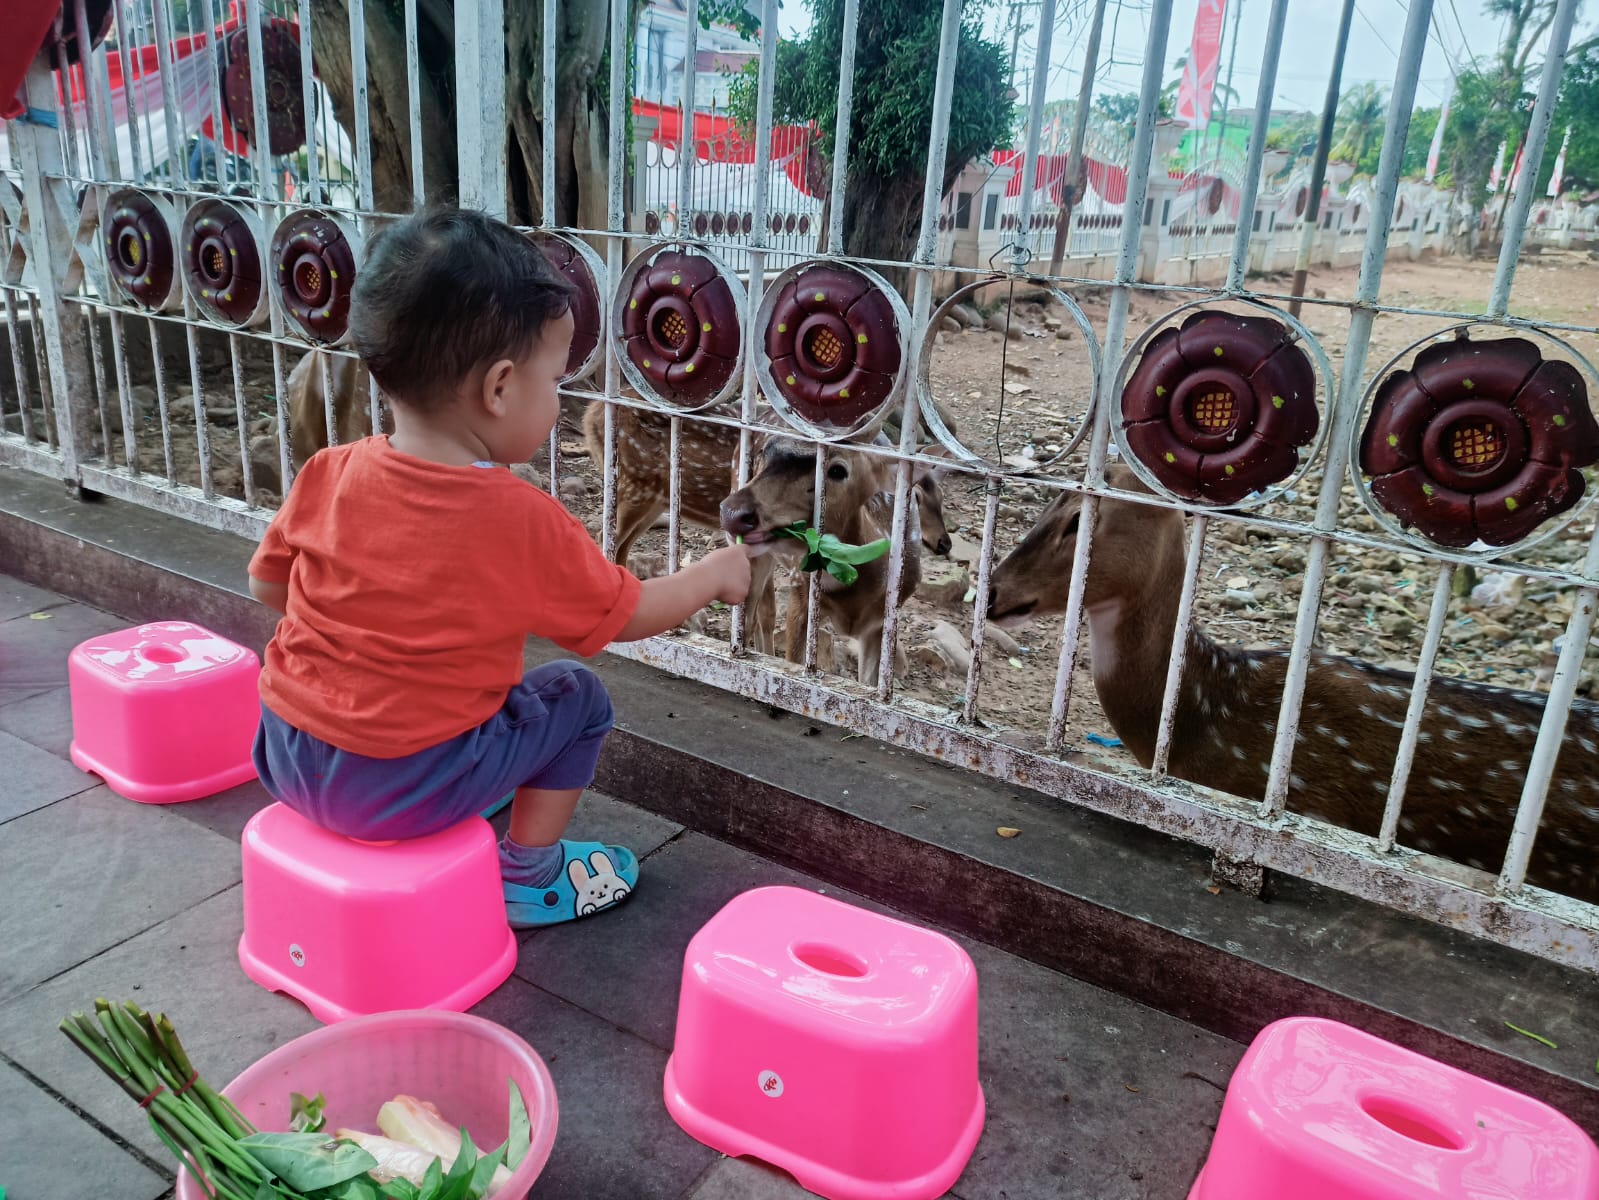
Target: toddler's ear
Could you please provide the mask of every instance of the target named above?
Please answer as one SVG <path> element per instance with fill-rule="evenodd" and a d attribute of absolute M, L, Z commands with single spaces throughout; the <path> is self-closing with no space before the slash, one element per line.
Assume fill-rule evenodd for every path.
<path fill-rule="evenodd" d="M 481 401 L 486 411 L 494 417 L 504 417 L 510 411 L 511 399 L 509 391 L 513 384 L 517 364 L 507 358 L 492 363 L 485 372 L 481 388 Z"/>

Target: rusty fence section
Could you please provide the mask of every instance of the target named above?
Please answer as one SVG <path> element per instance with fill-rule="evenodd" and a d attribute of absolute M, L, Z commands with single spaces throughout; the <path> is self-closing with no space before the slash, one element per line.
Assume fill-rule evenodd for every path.
<path fill-rule="evenodd" d="M 1045 0 L 1014 145 L 945 171 L 963 5 L 941 0 L 925 169 L 908 256 L 846 255 L 856 48 L 870 5 L 844 4 L 835 129 L 776 119 L 777 4 L 763 0 L 753 43 L 673 6 L 608 5 L 605 147 L 578 227 L 560 210 L 555 37 L 538 41 L 541 136 L 537 163 L 508 153 L 504 0 L 461 2 L 448 32 L 418 0 L 369 14 L 362 0 L 115 0 L 103 31 L 85 0 L 69 0 L 68 17 L 27 78 L 27 109 L 0 145 L 0 287 L 7 345 L 0 357 L 0 462 L 250 537 L 258 537 L 309 452 L 384 429 L 384 403 L 342 343 L 362 243 L 388 219 L 447 193 L 504 215 L 521 203 L 530 234 L 580 291 L 565 422 L 541 461 L 516 468 L 579 511 L 607 551 L 632 550 L 635 569 L 667 571 L 723 536 L 710 495 L 770 485 L 786 453 L 788 518 L 887 537 L 888 556 L 861 570 L 876 606 L 846 608 L 828 575 L 772 569 L 769 598 L 615 653 L 1204 844 L 1229 858 L 1299 875 L 1559 961 L 1599 969 L 1594 867 L 1550 874 L 1545 859 L 1590 861 L 1599 832 L 1591 703 L 1580 697 L 1599 580 L 1594 519 L 1593 326 L 1519 319 L 1508 302 L 1525 249 L 1585 246 L 1599 212 L 1520 193 L 1507 205 L 1498 260 L 1476 305 L 1393 300 L 1381 287 L 1387 268 L 1461 249 L 1460 201 L 1400 172 L 1432 3 L 1409 4 L 1375 178 L 1335 181 L 1312 236 L 1318 268 L 1359 268 L 1349 294 L 1290 300 L 1286 278 L 1304 239 L 1308 173 L 1265 149 L 1288 0 L 1273 0 L 1248 153 L 1167 171 L 1172 128 L 1155 120 L 1171 35 L 1171 0 L 1150 4 L 1139 107 L 1129 140 L 1047 104 L 1045 83 L 1080 34 Z M 1552 596 L 1563 618 L 1532 707 L 1477 681 L 1454 688 L 1441 650 L 1463 580 Z M 1165 607 L 1146 724 L 1135 730 L 1120 701 L 1114 627 L 1142 596 L 1104 592 L 1113 566 L 1142 551 L 1115 532 L 1131 512 L 1180 532 L 1170 572 L 1147 579 Z M 1385 555 L 1425 604 L 1378 675 L 1320 657 L 1345 565 L 1356 555 Z M 1250 655 L 1201 635 L 1216 556 L 1254 539 L 1276 545 L 1293 570 L 1274 653 Z M 1523 154 L 1541 162 L 1577 0 L 1560 0 Z M 1053 582 L 1029 634 L 1006 633 L 998 592 L 1024 574 L 1014 543 L 1033 520 L 1033 574 Z M 1366 795 L 1353 821 L 1298 811 L 1298 799 L 1329 770 Z M 753 81 L 751 114 L 704 87 L 701 45 Z M 939 499 L 968 572 L 937 579 Z M 1194 746 L 1219 745 L 1259 774 L 1239 787 Z M 1503 826 L 1492 851 L 1451 852 L 1462 825 Z M 459 81 L 454 112 L 439 113 L 441 54 Z M 1062 218 L 1074 161 L 1089 163 L 1088 188 Z M 1401 319 L 1416 332 L 1398 352 L 1373 331 Z M 1024 383 L 1051 356 L 1072 386 Z M 1375 756 L 1357 742 L 1363 719 L 1394 744 Z M 579 0 L 540 0 L 547 30 Z M 1491 733 L 1522 740 L 1482 762 Z M 1094 757 L 1122 721 L 1122 755 Z M 958 331 L 978 322 L 1001 331 L 987 342 Z M 1434 764 L 1439 745 L 1455 757 L 1449 779 Z M 1248 719 L 1209 695 L 1225 687 Z"/>

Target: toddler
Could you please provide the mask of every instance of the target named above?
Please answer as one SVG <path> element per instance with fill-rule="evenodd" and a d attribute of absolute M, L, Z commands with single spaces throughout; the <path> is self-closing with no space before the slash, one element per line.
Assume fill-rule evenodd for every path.
<path fill-rule="evenodd" d="M 394 432 L 321 451 L 306 463 L 248 567 L 253 596 L 284 614 L 266 651 L 261 679 L 262 721 L 253 752 L 260 778 L 275 799 L 338 834 L 370 840 L 425 836 L 480 813 L 514 788 L 510 827 L 499 851 L 508 916 L 515 927 L 549 925 L 612 906 L 635 888 L 639 864 L 626 848 L 562 839 L 614 716 L 599 678 L 577 662 L 559 661 L 523 673 L 524 639 L 537 634 L 580 656 L 671 629 L 713 600 L 740 604 L 749 590 L 750 566 L 743 546 L 721 548 L 675 574 L 642 582 L 604 558 L 582 525 L 552 498 L 499 465 L 531 460 L 559 420 L 558 393 L 573 333 L 569 290 L 533 243 L 499 221 L 469 210 L 414 215 L 375 237 L 354 289 L 350 318 L 353 346 L 392 405 Z"/>

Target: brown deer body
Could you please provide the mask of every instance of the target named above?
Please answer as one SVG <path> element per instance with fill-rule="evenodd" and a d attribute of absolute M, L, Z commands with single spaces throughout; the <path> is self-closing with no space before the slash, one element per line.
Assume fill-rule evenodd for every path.
<path fill-rule="evenodd" d="M 297 469 L 318 450 L 329 445 L 322 358 L 327 360 L 327 381 L 331 386 L 338 444 L 345 444 L 362 438 L 370 432 L 367 406 L 357 394 L 358 364 L 354 356 L 313 350 L 304 355 L 291 371 L 286 384 L 292 455 Z"/>
<path fill-rule="evenodd" d="M 721 526 L 728 534 L 744 538 L 745 544 L 771 546 L 771 552 L 797 562 L 802 553 L 799 541 L 777 536 L 777 530 L 812 520 L 817 452 L 825 453 L 825 529 L 846 543 L 865 544 L 890 535 L 892 503 L 883 496 L 893 485 L 893 465 L 887 460 L 836 445 L 823 446 L 770 436 L 763 441 L 755 462 L 756 473 L 748 485 L 727 498 L 721 506 Z M 857 679 L 868 686 L 877 683 L 890 556 L 886 555 L 860 566 L 857 581 L 846 586 L 825 572 L 819 573 L 819 614 L 835 640 L 853 642 L 857 655 Z M 897 600 L 902 605 L 921 581 L 921 538 L 919 523 L 912 513 Z M 804 586 L 795 586 L 788 608 L 786 655 L 790 661 L 799 661 L 806 636 Z"/>
<path fill-rule="evenodd" d="M 1399 820 L 1401 843 L 1481 870 L 1496 871 L 1503 861 L 1546 696 L 1434 676 Z M 1146 768 L 1153 758 L 1185 562 L 1184 518 L 1173 510 L 1109 499 L 1100 502 L 1084 597 L 1094 684 L 1106 717 L 1127 747 Z M 1316 652 L 1309 664 L 1287 802 L 1290 809 L 1369 835 L 1379 828 L 1414 678 L 1410 673 Z M 1192 628 L 1174 722 L 1168 769 L 1177 777 L 1246 798 L 1264 794 L 1288 660 L 1287 651 L 1224 647 Z M 1599 903 L 1599 705 L 1578 700 L 1572 709 L 1527 876 L 1534 885 Z M 1082 496 L 1065 492 L 1048 507 L 1018 547 L 992 573 L 989 616 L 1005 626 L 1065 610 Z M 1123 491 L 1147 491 L 1129 469 L 1115 465 L 1106 473 L 1109 484 Z"/>

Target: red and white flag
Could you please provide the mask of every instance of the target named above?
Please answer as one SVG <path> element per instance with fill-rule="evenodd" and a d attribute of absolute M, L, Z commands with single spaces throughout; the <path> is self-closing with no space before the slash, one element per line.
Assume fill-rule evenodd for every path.
<path fill-rule="evenodd" d="M 1524 162 L 1524 143 L 1518 146 L 1510 176 L 1510 180 L 1508 188 L 1509 194 L 1513 196 L 1517 193 L 1521 185 Z"/>
<path fill-rule="evenodd" d="M 1500 189 L 1503 173 L 1505 155 L 1507 147 L 1505 140 L 1500 142 L 1490 176 L 1489 187 L 1489 193 L 1497 193 Z"/>
<path fill-rule="evenodd" d="M 1562 183 L 1571 129 L 1567 126 L 1562 143 L 1555 162 L 1552 175 L 1547 190 L 1547 195 L 1551 197 L 1558 197 Z"/>
<path fill-rule="evenodd" d="M 1453 90 L 1445 100 L 1430 146 L 1425 168 L 1425 182 L 1429 184 L 1433 183 L 1438 169 L 1443 139 L 1449 115 Z"/>
<path fill-rule="evenodd" d="M 1219 62 L 1221 38 L 1227 0 L 1199 0 L 1189 53 L 1177 97 L 1176 118 L 1193 128 L 1202 129 L 1208 124 Z"/>

